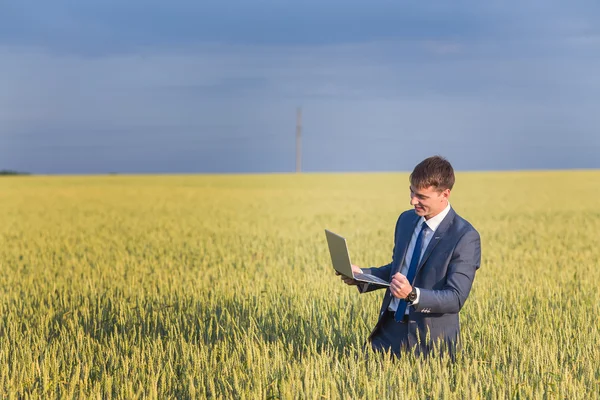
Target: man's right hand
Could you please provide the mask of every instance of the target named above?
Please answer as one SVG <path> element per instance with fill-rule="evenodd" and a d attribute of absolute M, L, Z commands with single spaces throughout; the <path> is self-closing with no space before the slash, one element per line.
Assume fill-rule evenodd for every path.
<path fill-rule="evenodd" d="M 343 282 L 347 284 L 348 285 L 355 285 L 359 284 L 359 282 L 349 277 L 344 276 L 340 274 L 340 273 L 336 271 L 336 275 L 340 275 Z M 356 266 L 357 265 L 352 265 L 352 270 L 354 274 L 360 273 L 364 273 L 363 272 L 360 267 Z"/>

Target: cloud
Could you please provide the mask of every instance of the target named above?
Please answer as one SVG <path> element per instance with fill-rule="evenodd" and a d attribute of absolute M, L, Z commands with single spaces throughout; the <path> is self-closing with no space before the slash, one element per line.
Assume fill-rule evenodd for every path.
<path fill-rule="evenodd" d="M 600 88 L 600 45 L 591 10 L 585 15 L 577 5 L 566 9 L 556 3 L 519 3 L 519 8 L 499 2 L 464 2 L 430 9 L 416 5 L 379 3 L 368 9 L 351 1 L 344 10 L 314 2 L 286 7 L 274 2 L 236 3 L 236 13 L 215 2 L 203 8 L 195 2 L 175 2 L 167 7 L 157 3 L 87 2 L 68 6 L 61 2 L 31 8 L 25 3 L 0 14 L 0 76 L 3 82 L 0 94 L 0 158 L 7 164 L 0 167 L 44 172 L 167 171 L 284 171 L 293 169 L 295 108 L 300 104 L 304 108 L 306 168 L 315 170 L 366 169 L 408 169 L 416 157 L 431 151 L 456 156 L 462 169 L 595 166 L 591 151 L 600 145 L 595 129 L 600 120 L 595 110 Z"/>
<path fill-rule="evenodd" d="M 393 40 L 427 40 L 466 39 L 474 34 L 489 35 L 499 25 L 492 23 L 495 16 L 481 11 L 476 2 L 439 3 L 435 5 L 407 2 L 373 1 L 367 5 L 360 1 L 343 1 L 320 2 L 312 0 L 294 3 L 275 1 L 254 1 L 236 0 L 225 2 L 209 1 L 197 2 L 180 0 L 168 2 L 132 0 L 125 2 L 92 0 L 84 2 L 60 0 L 49 3 L 40 3 L 24 0 L 0 5 L 0 41 L 17 46 L 42 46 L 57 52 L 75 52 L 89 56 L 132 51 L 144 47 L 163 48 L 182 48 L 207 43 L 254 45 L 322 45 Z"/>

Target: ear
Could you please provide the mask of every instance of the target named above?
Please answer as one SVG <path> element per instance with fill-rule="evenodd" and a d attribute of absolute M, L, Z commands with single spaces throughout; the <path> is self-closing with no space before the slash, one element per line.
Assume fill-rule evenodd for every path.
<path fill-rule="evenodd" d="M 448 199 L 450 195 L 450 189 L 445 189 L 441 194 L 443 198 Z"/>

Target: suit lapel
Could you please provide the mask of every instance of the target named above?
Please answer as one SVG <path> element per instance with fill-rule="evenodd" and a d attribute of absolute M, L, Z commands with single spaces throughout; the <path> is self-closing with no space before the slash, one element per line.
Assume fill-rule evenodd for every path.
<path fill-rule="evenodd" d="M 397 258 L 397 262 L 392 272 L 392 276 L 399 271 L 404 261 L 408 247 L 417 224 L 420 218 L 415 212 L 407 221 L 404 225 L 400 227 L 400 234 L 395 246 L 402 246 L 402 252 L 397 254 L 401 254 L 401 257 Z"/>
<path fill-rule="evenodd" d="M 400 230 L 399 235 L 396 241 L 395 246 L 397 250 L 395 250 L 400 257 L 396 258 L 396 264 L 391 272 L 390 279 L 397 272 L 399 272 L 404 260 L 414 230 L 420 218 L 415 212 L 399 227 Z M 382 310 L 386 310 L 391 302 L 392 296 L 389 288 L 387 288 L 382 307 Z"/>
<path fill-rule="evenodd" d="M 415 277 L 416 277 L 421 268 L 427 260 L 438 243 L 442 240 L 452 223 L 456 214 L 454 210 L 451 207 L 446 217 L 442 221 L 438 228 L 434 233 L 417 267 L 417 272 L 416 270 Z"/>

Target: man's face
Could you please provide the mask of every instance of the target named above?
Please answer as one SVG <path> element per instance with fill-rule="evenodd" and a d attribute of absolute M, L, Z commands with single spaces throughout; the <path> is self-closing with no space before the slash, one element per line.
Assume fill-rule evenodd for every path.
<path fill-rule="evenodd" d="M 450 193 L 449 189 L 439 191 L 432 186 L 424 189 L 420 189 L 414 188 L 411 184 L 410 189 L 410 194 L 411 198 L 410 203 L 415 209 L 417 215 L 422 216 L 428 219 L 437 215 L 447 206 Z"/>

